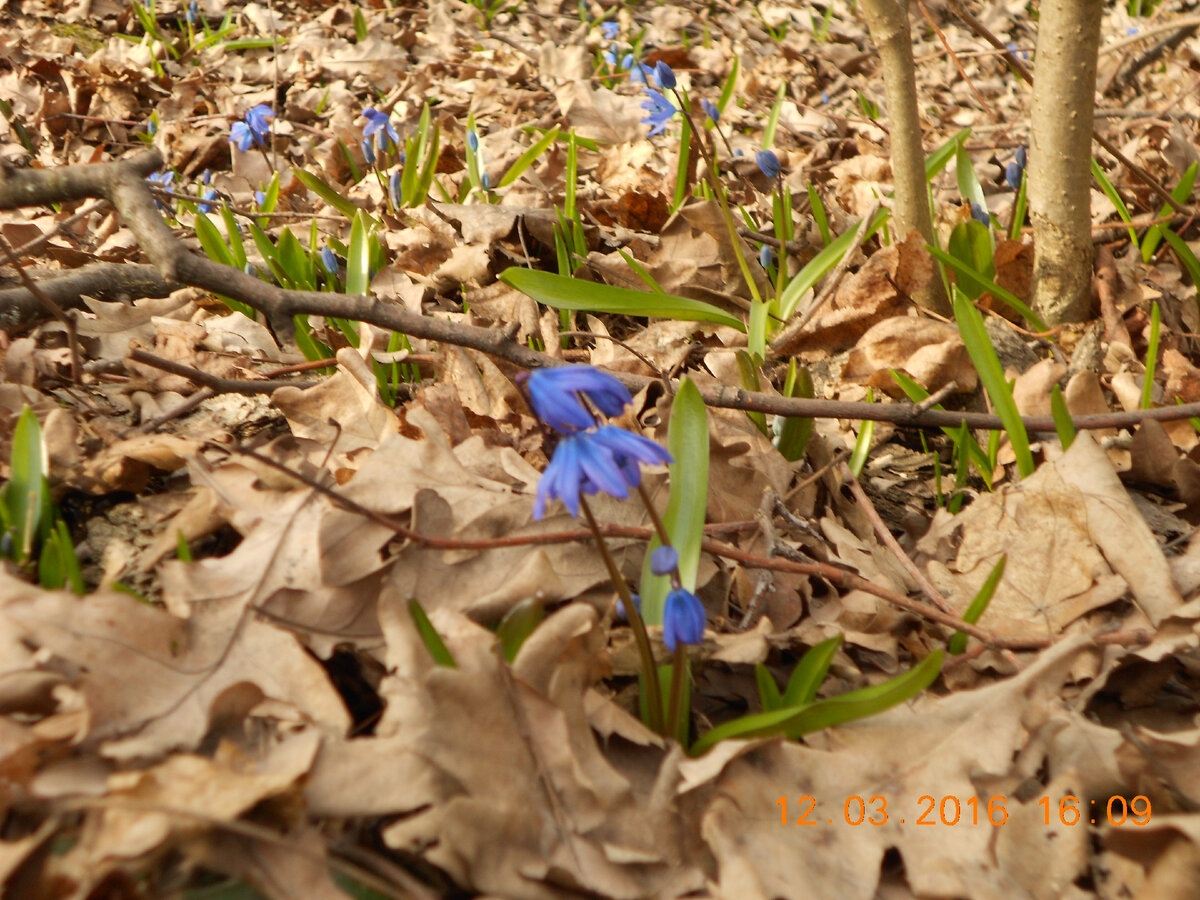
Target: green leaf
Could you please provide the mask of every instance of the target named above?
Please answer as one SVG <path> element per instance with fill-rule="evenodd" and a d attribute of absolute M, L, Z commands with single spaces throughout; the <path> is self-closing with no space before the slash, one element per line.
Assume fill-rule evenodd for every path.
<path fill-rule="evenodd" d="M 295 315 L 294 320 L 294 338 L 298 347 L 307 361 L 313 361 L 332 358 L 332 349 L 314 337 L 306 315 Z"/>
<path fill-rule="evenodd" d="M 952 292 L 954 314 L 963 342 L 996 411 L 1008 434 L 1017 462 L 1021 477 L 1027 477 L 1034 472 L 1034 463 L 1026 430 L 1015 403 L 1010 386 L 1005 378 L 1002 366 L 985 328 L 982 316 L 962 292 L 956 288 Z"/>
<path fill-rule="evenodd" d="M 436 631 L 417 599 L 409 599 L 407 607 L 421 638 L 431 656 L 437 665 L 453 668 L 457 668 L 455 660 Z"/>
<path fill-rule="evenodd" d="M 785 81 L 777 87 L 776 97 L 763 132 L 761 149 L 765 150 L 770 149 L 774 142 L 775 135 L 782 110 L 783 102 L 786 96 L 787 82 Z"/>
<path fill-rule="evenodd" d="M 967 430 L 964 421 L 961 433 L 958 428 L 941 426 L 943 433 L 954 441 L 960 455 L 965 444 L 967 456 L 974 465 L 985 482 L 988 490 L 992 489 L 991 475 L 993 469 L 986 454 L 975 439 Z M 897 370 L 890 370 L 890 374 L 912 402 L 919 403 L 931 396 L 927 390 L 904 372 Z M 942 404 L 936 404 L 931 408 L 944 411 Z"/>
<path fill-rule="evenodd" d="M 368 26 L 364 15 L 361 9 L 357 7 L 354 9 L 353 20 L 356 42 L 361 42 L 365 40 L 368 35 Z"/>
<path fill-rule="evenodd" d="M 972 301 L 976 299 L 986 290 L 986 285 L 992 282 L 994 275 L 993 248 L 992 239 L 989 229 L 973 218 L 955 225 L 948 243 L 948 252 L 963 264 L 963 268 L 955 270 L 960 274 L 956 282 Z"/>
<path fill-rule="evenodd" d="M 360 211 L 354 218 L 352 226 L 347 258 L 346 293 L 353 295 L 365 295 L 369 293 L 370 275 L 370 240 L 371 230 L 365 214 Z"/>
<path fill-rule="evenodd" d="M 1094 156 L 1091 160 L 1091 169 L 1094 177 L 1115 208 L 1121 220 L 1127 223 L 1132 223 L 1132 217 L 1123 199 L 1115 187 L 1106 175 Z M 1134 247 L 1138 248 L 1137 232 L 1131 227 L 1126 230 Z"/>
<path fill-rule="evenodd" d="M 971 624 L 977 623 L 988 607 L 1002 577 L 1006 565 L 1007 555 L 1002 553 L 998 560 L 962 617 L 964 622 Z M 951 654 L 958 655 L 965 651 L 968 637 L 964 632 L 958 631 L 952 635 L 947 647 Z"/>
<path fill-rule="evenodd" d="M 510 267 L 500 274 L 500 280 L 546 305 L 556 309 L 579 310 L 712 323 L 728 325 L 744 332 L 746 327 L 741 321 L 715 306 L 700 301 L 668 294 L 656 294 L 585 281 L 562 275 L 517 267 Z"/>
<path fill-rule="evenodd" d="M 307 188 L 348 219 L 353 220 L 359 208 L 348 199 L 331 187 L 321 178 L 302 169 L 293 169 L 293 174 Z"/>
<path fill-rule="evenodd" d="M 956 178 L 960 194 L 970 203 L 977 205 L 980 209 L 987 211 L 988 207 L 985 196 L 964 146 L 964 142 L 958 142 L 955 150 L 956 168 Z M 969 220 L 986 229 L 989 237 L 989 251 L 990 251 L 991 228 L 990 224 L 986 226 L 973 219 Z"/>
<path fill-rule="evenodd" d="M 1200 261 L 1186 243 L 1171 229 L 1163 231 L 1163 237 L 1171 247 L 1178 257 L 1182 266 L 1187 270 L 1197 292 L 1197 297 L 1200 301 Z"/>
<path fill-rule="evenodd" d="M 927 157 L 925 163 L 925 170 L 926 180 L 930 181 L 944 169 L 951 158 L 954 158 L 960 146 L 962 146 L 971 133 L 971 129 L 967 127 L 953 135 Z"/>
<path fill-rule="evenodd" d="M 783 418 L 782 424 L 776 444 L 781 454 L 789 461 L 793 462 L 803 458 L 814 428 L 814 420 L 810 417 L 791 416 Z M 811 374 L 807 368 L 799 366 L 794 357 L 790 361 L 782 395 L 789 397 L 811 398 L 815 395 Z"/>
<path fill-rule="evenodd" d="M 544 604 L 536 598 L 530 597 L 519 602 L 509 610 L 502 619 L 497 629 L 497 633 L 505 660 L 510 663 L 516 658 L 517 654 L 524 642 L 545 618 Z"/>
<path fill-rule="evenodd" d="M 497 188 L 504 188 L 516 181 L 521 174 L 556 141 L 561 127 L 556 125 L 525 151 L 509 168 L 496 185 Z"/>
<path fill-rule="evenodd" d="M 1057 384 L 1052 387 L 1051 398 L 1051 405 L 1052 415 L 1061 444 L 1064 450 L 1068 449 L 1076 436 L 1076 430 L 1060 388 Z"/>
<path fill-rule="evenodd" d="M 786 320 L 792 315 L 796 307 L 807 291 L 837 265 L 854 244 L 855 233 L 857 229 L 857 224 L 850 228 L 811 259 L 797 275 L 790 281 L 778 300 L 780 318 Z M 882 226 L 890 215 L 886 210 L 881 209 L 868 227 L 864 240 L 868 239 Z"/>
<path fill-rule="evenodd" d="M 670 494 L 662 522 L 679 557 L 678 569 L 683 587 L 695 591 L 707 507 L 709 462 L 709 439 L 706 407 L 694 383 L 685 376 L 673 401 L 668 433 L 668 449 L 674 461 L 670 466 Z M 641 583 L 642 615 L 647 624 L 661 624 L 664 601 L 670 585 L 669 577 L 653 575 L 650 569 L 650 556 L 661 544 L 656 535 L 650 543 L 644 560 Z"/>
<path fill-rule="evenodd" d="M 14 432 L 10 460 L 11 475 L 4 491 L 6 519 L 14 527 L 14 561 L 20 566 L 31 560 L 36 537 L 42 525 L 42 520 L 49 498 L 47 479 L 49 465 L 39 420 L 27 404 L 18 419 Z"/>
<path fill-rule="evenodd" d="M 764 711 L 772 711 L 780 708 L 782 699 L 779 689 L 768 668 L 759 663 L 755 668 L 755 676 L 761 704 Z"/>
<path fill-rule="evenodd" d="M 1154 302 L 1151 310 L 1150 329 L 1141 397 L 1141 409 L 1147 409 L 1151 408 L 1159 344 L 1161 321 L 1161 315 L 1158 303 Z"/>
<path fill-rule="evenodd" d="M 907 672 L 882 684 L 805 705 L 750 715 L 723 724 L 701 736 L 692 746 L 691 754 L 695 756 L 705 752 L 721 740 L 754 738 L 782 734 L 793 740 L 808 733 L 874 715 L 912 699 L 936 680 L 946 652 L 939 648 Z"/>
<path fill-rule="evenodd" d="M 227 205 L 222 205 L 221 210 L 222 216 L 226 226 L 226 238 L 228 242 L 228 246 L 232 254 L 234 266 L 244 272 L 247 260 L 241 235 L 236 218 Z"/>
<path fill-rule="evenodd" d="M 856 478 L 860 477 L 869 455 L 875 424 L 875 420 L 863 420 L 852 453 L 847 463 L 848 467 Z M 873 388 L 868 388 L 866 400 L 869 404 L 873 402 Z"/>
<path fill-rule="evenodd" d="M 925 247 L 933 257 L 953 269 L 960 275 L 978 281 L 996 298 L 1007 305 L 1026 319 L 1035 330 L 1042 331 L 1050 330 L 1045 322 L 1026 304 L 1017 297 L 978 271 L 973 270 L 949 253 L 928 243 Z"/>
<path fill-rule="evenodd" d="M 198 213 L 194 218 L 194 224 L 198 239 L 207 256 L 215 262 L 234 267 L 235 263 L 233 255 L 216 227 L 206 214 Z"/>
<path fill-rule="evenodd" d="M 839 634 L 815 645 L 807 652 L 794 669 L 781 702 L 782 707 L 792 707 L 810 704 L 815 700 L 818 689 L 825 679 L 832 661 L 843 642 L 843 636 Z"/>
<path fill-rule="evenodd" d="M 1171 192 L 1171 196 L 1177 203 L 1184 204 L 1188 201 L 1197 178 L 1198 164 L 1193 162 L 1185 172 L 1179 183 Z M 1167 228 L 1166 223 L 1152 225 L 1147 231 L 1142 241 L 1141 248 L 1143 262 L 1149 262 L 1163 237 Z M 1171 214 L 1172 210 L 1170 205 L 1164 203 L 1158 213 L 1158 218 L 1164 218 Z"/>
<path fill-rule="evenodd" d="M 276 247 L 278 263 L 290 281 L 300 289 L 312 291 L 316 289 L 315 267 L 312 257 L 304 248 L 293 232 L 285 227 L 280 233 Z"/>
<path fill-rule="evenodd" d="M 59 589 L 66 586 L 74 593 L 81 596 L 86 592 L 82 575 L 71 538 L 65 522 L 59 519 L 55 523 L 43 548 L 38 566 L 39 583 L 47 589 Z"/>
<path fill-rule="evenodd" d="M 748 391 L 756 392 L 760 390 L 759 370 L 751 356 L 744 350 L 738 350 L 735 355 L 740 380 L 743 388 Z M 769 437 L 770 433 L 764 413 L 747 411 L 746 416 L 759 430 L 763 435 Z"/>

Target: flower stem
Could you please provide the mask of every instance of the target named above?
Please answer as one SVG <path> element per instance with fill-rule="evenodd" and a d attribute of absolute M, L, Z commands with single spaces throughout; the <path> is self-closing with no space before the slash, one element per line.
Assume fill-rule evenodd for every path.
<path fill-rule="evenodd" d="M 638 492 L 660 541 L 665 546 L 671 546 L 672 542 L 663 522 L 652 502 L 648 492 L 643 484 L 639 483 L 638 488 Z"/>
<path fill-rule="evenodd" d="M 581 494 L 579 498 L 580 507 L 595 538 L 596 544 L 615 587 L 622 600 L 628 620 L 633 631 L 644 671 L 644 682 L 647 693 L 647 706 L 650 727 L 658 733 L 665 734 L 662 705 L 662 694 L 656 664 L 644 622 L 634 602 L 629 586 L 617 567 L 603 538 L 595 518 L 585 497 Z"/>
<path fill-rule="evenodd" d="M 677 739 L 687 747 L 686 734 L 680 736 L 685 693 L 688 682 L 688 659 L 684 644 L 678 644 L 673 652 L 672 663 L 672 672 L 667 724 L 667 734 Z"/>

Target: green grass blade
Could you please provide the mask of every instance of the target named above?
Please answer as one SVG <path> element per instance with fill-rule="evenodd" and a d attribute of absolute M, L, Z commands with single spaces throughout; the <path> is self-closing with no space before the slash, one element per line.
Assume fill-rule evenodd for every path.
<path fill-rule="evenodd" d="M 556 141 L 560 132 L 560 126 L 556 125 L 525 151 L 509 168 L 497 184 L 497 188 L 506 187 L 516 181 L 523 172 Z"/>
<path fill-rule="evenodd" d="M 747 391 L 756 392 L 760 390 L 759 370 L 751 356 L 744 350 L 738 350 L 735 357 L 742 386 Z M 764 413 L 747 411 L 746 416 L 759 430 L 763 435 L 769 437 L 770 433 Z"/>
<path fill-rule="evenodd" d="M 777 128 L 782 109 L 783 101 L 786 95 L 787 83 L 780 84 L 777 90 L 776 97 L 764 129 L 761 148 L 765 150 L 770 149 L 774 143 Z"/>
<path fill-rule="evenodd" d="M 707 412 L 699 391 L 690 379 L 684 378 L 673 402 L 668 434 L 668 449 L 674 460 L 670 467 L 670 493 L 663 519 L 664 526 L 679 557 L 679 574 L 684 588 L 695 591 L 708 497 L 709 446 Z M 653 575 L 650 569 L 650 555 L 661 544 L 656 536 L 647 548 L 640 585 L 642 601 L 641 613 L 647 624 L 661 624 L 664 601 L 670 586 L 669 577 Z"/>
<path fill-rule="evenodd" d="M 988 228 L 973 218 L 955 225 L 947 245 L 947 251 L 964 266 L 956 271 L 960 273 L 956 283 L 971 300 L 977 299 L 986 289 L 986 283 L 993 283 L 994 269 L 992 238 Z"/>
<path fill-rule="evenodd" d="M 959 147 L 964 144 L 971 132 L 970 127 L 962 129 L 933 151 L 925 160 L 925 168 L 926 180 L 930 181 L 944 169 L 951 158 L 954 158 Z"/>
<path fill-rule="evenodd" d="M 1027 434 L 999 360 L 987 334 L 981 314 L 959 289 L 953 291 L 954 315 L 965 346 L 996 411 L 1008 434 L 1021 477 L 1027 477 L 1034 472 L 1034 463 Z"/>
<path fill-rule="evenodd" d="M 1192 163 L 1185 172 L 1179 183 L 1171 192 L 1171 196 L 1177 203 L 1186 204 L 1190 196 L 1197 177 L 1198 167 L 1197 163 Z M 1143 261 L 1148 263 L 1154 254 L 1167 228 L 1166 223 L 1150 226 L 1142 240 L 1141 249 Z M 1173 208 L 1168 204 L 1164 204 L 1158 213 L 1158 218 L 1165 218 L 1171 214 Z"/>
<path fill-rule="evenodd" d="M 585 281 L 558 274 L 515 267 L 511 267 L 499 275 L 500 280 L 545 305 L 562 310 L 582 310 L 687 321 L 708 322 L 730 326 L 744 332 L 746 327 L 740 320 L 712 305 L 700 301 L 668 294 L 658 294 Z"/>
<path fill-rule="evenodd" d="M 1091 158 L 1091 168 L 1093 176 L 1113 204 L 1121 220 L 1127 223 L 1132 222 L 1132 217 L 1124 201 L 1095 158 Z M 1134 247 L 1138 249 L 1138 238 L 1135 230 L 1131 227 L 1126 230 Z"/>
<path fill-rule="evenodd" d="M 967 429 L 964 421 L 960 429 L 944 426 L 941 429 L 945 435 L 955 442 L 956 448 L 961 449 L 965 445 L 967 457 L 973 463 L 983 479 L 988 490 L 992 489 L 991 475 L 993 470 L 986 453 Z M 919 403 L 930 396 L 929 392 L 906 373 L 896 370 L 890 370 L 890 374 L 912 402 Z M 944 411 L 942 404 L 936 404 L 931 408 Z"/>
<path fill-rule="evenodd" d="M 815 700 L 818 689 L 825 679 L 832 661 L 843 642 L 843 636 L 839 634 L 815 645 L 807 652 L 794 669 L 781 702 L 782 707 L 791 707 L 810 704 Z"/>
<path fill-rule="evenodd" d="M 1200 299 L 1200 261 L 1186 243 L 1171 229 L 1166 229 L 1163 233 L 1163 237 L 1175 252 L 1181 264 L 1188 272 L 1196 289 L 1198 302 Z"/>
<path fill-rule="evenodd" d="M 370 235 L 371 231 L 364 214 L 360 211 L 353 220 L 347 258 L 346 293 L 353 295 L 365 295 L 369 293 L 370 275 Z"/>
<path fill-rule="evenodd" d="M 1006 565 L 1007 555 L 1002 554 L 962 617 L 967 624 L 976 624 L 988 607 L 1002 577 Z M 958 631 L 952 635 L 948 645 L 948 652 L 954 655 L 959 655 L 965 651 L 968 637 L 964 632 Z"/>
<path fill-rule="evenodd" d="M 781 705 L 781 696 L 776 683 L 766 666 L 760 664 L 755 666 L 755 678 L 761 704 L 765 712 L 779 709 Z"/>
<path fill-rule="evenodd" d="M 335 190 L 319 177 L 301 169 L 293 169 L 293 174 L 307 188 L 348 219 L 353 220 L 359 208 Z"/>
<path fill-rule="evenodd" d="M 49 466 L 40 423 L 29 406 L 25 406 L 14 429 L 10 461 L 11 476 L 3 491 L 8 513 L 5 518 L 14 526 L 14 561 L 22 566 L 31 559 L 36 537 L 42 525 L 42 518 L 48 502 L 47 478 Z"/>
<path fill-rule="evenodd" d="M 814 428 L 814 418 L 799 416 L 784 417 L 777 441 L 777 447 L 786 460 L 793 462 L 803 458 Z M 784 386 L 783 395 L 787 397 L 801 397 L 811 399 L 814 395 L 814 388 L 810 371 L 805 367 L 799 367 L 794 357 L 790 362 Z"/>
<path fill-rule="evenodd" d="M 421 638 L 431 656 L 437 665 L 453 668 L 457 668 L 454 658 L 436 631 L 417 599 L 410 599 L 406 605 Z"/>
<path fill-rule="evenodd" d="M 796 307 L 807 291 L 836 266 L 855 243 L 856 222 L 855 227 L 850 228 L 816 255 L 804 267 L 789 283 L 779 298 L 780 318 L 786 321 L 794 312 Z M 881 208 L 870 225 L 864 237 L 864 241 L 870 238 L 887 220 L 889 213 Z"/>
<path fill-rule="evenodd" d="M 1059 386 L 1054 384 L 1051 394 L 1051 404 L 1052 414 L 1060 442 L 1064 450 L 1068 449 L 1076 436 L 1076 430 Z"/>
<path fill-rule="evenodd" d="M 1159 345 L 1161 322 L 1161 314 L 1158 302 L 1153 302 L 1151 311 L 1150 330 L 1141 397 L 1141 409 L 1149 409 L 1152 404 L 1153 391 Z"/>
<path fill-rule="evenodd" d="M 1031 308 L 1017 297 L 980 272 L 974 270 L 946 251 L 927 243 L 926 248 L 934 258 L 948 266 L 961 276 L 976 280 L 986 288 L 988 292 L 1024 317 L 1036 331 L 1049 331 L 1048 325 Z"/>
<path fill-rule="evenodd" d="M 860 476 L 864 468 L 869 455 L 875 424 L 874 420 L 864 420 L 861 426 L 852 452 L 847 464 L 850 470 L 856 478 Z M 873 403 L 873 388 L 868 390 L 866 399 L 868 403 Z"/>
<path fill-rule="evenodd" d="M 787 708 L 743 717 L 714 728 L 699 738 L 691 747 L 691 755 L 695 756 L 705 752 L 721 740 L 763 737 L 782 733 L 793 739 L 808 733 L 874 715 L 912 699 L 936 680 L 946 652 L 939 648 L 907 672 L 880 685 L 855 691 L 797 708 Z"/>
<path fill-rule="evenodd" d="M 541 601 L 533 597 L 529 597 L 516 604 L 502 619 L 497 629 L 497 633 L 505 660 L 512 663 L 524 642 L 545 618 L 545 608 Z"/>

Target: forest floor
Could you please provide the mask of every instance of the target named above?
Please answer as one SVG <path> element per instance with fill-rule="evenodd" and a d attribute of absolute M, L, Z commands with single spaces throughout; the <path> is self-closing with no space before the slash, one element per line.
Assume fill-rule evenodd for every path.
<path fill-rule="evenodd" d="M 1014 313 L 998 291 L 961 276 L 1023 415 L 1132 413 L 1099 430 L 1034 430 L 1029 449 L 1003 433 L 876 421 L 831 404 L 813 419 L 762 413 L 811 378 L 814 398 L 903 412 L 899 368 L 951 410 L 989 412 L 965 327 L 918 310 L 911 299 L 942 274 L 922 241 L 871 224 L 890 193 L 887 117 L 875 48 L 850 4 L 712 3 L 313 3 L 158 5 L 27 0 L 0 12 L 0 235 L 42 287 L 30 292 L 7 263 L 0 286 L 0 472 L 6 479 L 0 577 L 0 877 L 6 896 L 49 898 L 603 897 L 844 898 L 1191 898 L 1200 879 L 1200 420 L 1154 421 L 1141 411 L 1200 401 L 1198 230 L 1125 166 L 1097 149 L 1095 319 L 1049 330 Z M 635 642 L 591 534 L 556 501 L 534 519 L 536 488 L 555 446 L 521 389 L 523 366 L 561 359 L 619 374 L 635 390 L 620 425 L 672 448 L 675 464 L 646 470 L 644 485 L 683 548 L 681 575 L 705 605 L 706 632 L 690 652 L 689 743 L 720 726 L 743 738 L 685 747 L 642 723 Z M 1028 300 L 1033 256 L 1021 187 L 1030 91 L 984 31 L 1029 60 L 1037 22 L 1025 1 L 972 5 L 980 28 L 920 0 L 910 10 L 935 227 L 1005 291 Z M 1168 1 L 1146 10 L 1105 5 L 1096 127 L 1182 205 L 1196 204 L 1199 21 Z M 617 566 L 651 609 L 667 590 L 644 563 L 652 522 L 637 499 L 591 498 Z M 812 689 L 776 730 L 728 724 L 778 704 L 802 658 Z M 954 642 L 961 618 L 994 572 L 1002 573 L 986 611 Z M 715 156 L 735 217 L 727 222 L 703 174 Z M 765 354 L 752 360 L 744 322 L 767 307 Z M 119 161 L 110 178 L 55 179 L 55 169 Z M 280 315 L 272 282 L 303 295 L 305 315 Z M 173 264 L 174 241 L 230 270 Z M 671 658 L 649 611 L 657 661 Z M 666 74 L 680 93 L 647 94 Z"/>

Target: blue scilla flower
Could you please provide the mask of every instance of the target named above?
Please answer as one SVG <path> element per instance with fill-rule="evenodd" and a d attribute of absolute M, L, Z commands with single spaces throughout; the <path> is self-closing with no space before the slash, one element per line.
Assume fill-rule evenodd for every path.
<path fill-rule="evenodd" d="M 202 197 L 202 201 L 211 201 L 217 199 L 219 195 L 217 191 L 210 187 L 203 192 Z M 200 202 L 197 207 L 199 212 L 206 214 L 210 213 L 214 206 L 209 202 Z"/>
<path fill-rule="evenodd" d="M 655 77 L 662 88 L 669 90 L 675 88 L 677 83 L 676 77 L 670 66 L 665 62 L 660 60 L 656 64 L 654 69 Z"/>
<path fill-rule="evenodd" d="M 320 256 L 322 264 L 328 273 L 336 275 L 338 271 L 338 260 L 336 255 L 331 248 L 326 245 L 322 247 Z"/>
<path fill-rule="evenodd" d="M 600 27 L 603 37 L 608 40 L 614 40 L 619 31 L 619 24 L 614 21 L 606 21 L 601 23 Z"/>
<path fill-rule="evenodd" d="M 693 593 L 679 586 L 668 593 L 663 610 L 663 640 L 668 650 L 673 652 L 678 644 L 698 644 L 702 640 L 706 619 L 703 605 Z"/>
<path fill-rule="evenodd" d="M 147 181 L 169 194 L 174 194 L 170 187 L 174 180 L 175 176 L 174 171 L 170 170 L 164 173 L 154 173 L 146 178 Z M 155 204 L 160 209 L 166 210 L 167 206 L 159 199 L 155 197 Z"/>
<path fill-rule="evenodd" d="M 769 267 L 774 261 L 775 255 L 773 249 L 767 245 L 763 245 L 759 253 L 759 259 L 761 266 L 765 269 Z"/>
<path fill-rule="evenodd" d="M 484 191 L 491 191 L 491 183 L 490 174 L 485 171 L 480 173 L 480 177 L 481 185 Z"/>
<path fill-rule="evenodd" d="M 231 130 L 230 141 L 243 151 L 249 150 L 251 146 L 256 144 L 261 146 L 270 130 L 269 119 L 275 115 L 270 106 L 263 104 L 259 104 L 247 112 L 243 120 L 234 123 Z"/>
<path fill-rule="evenodd" d="M 199 17 L 199 5 L 198 0 L 190 0 L 187 6 L 186 13 L 186 21 L 190 24 L 194 25 Z"/>
<path fill-rule="evenodd" d="M 717 106 L 705 98 L 701 100 L 702 107 L 707 117 L 715 123 L 719 121 L 720 116 L 720 112 Z"/>
<path fill-rule="evenodd" d="M 479 146 L 479 140 L 477 132 L 473 129 L 468 129 L 466 135 L 467 144 L 472 153 L 478 152 Z"/>
<path fill-rule="evenodd" d="M 991 224 L 988 211 L 982 206 L 975 202 L 970 202 L 970 209 L 972 218 L 986 226 Z"/>
<path fill-rule="evenodd" d="M 677 110 L 666 98 L 661 92 L 648 87 L 643 90 L 651 98 L 641 103 L 642 108 L 647 110 L 649 115 L 645 118 L 640 122 L 651 126 L 648 136 L 652 136 L 664 131 L 666 123 L 673 117 Z"/>
<path fill-rule="evenodd" d="M 677 570 L 679 558 L 678 553 L 673 546 L 666 545 L 656 548 L 651 555 L 650 566 L 652 573 L 659 576 L 665 576 Z"/>
<path fill-rule="evenodd" d="M 755 153 L 755 159 L 760 171 L 769 178 L 774 179 L 779 175 L 782 167 L 780 161 L 775 153 L 769 150 L 760 150 Z"/>
<path fill-rule="evenodd" d="M 544 423 L 561 432 L 569 433 L 594 427 L 596 423 L 592 414 L 582 403 L 579 394 L 585 395 L 606 417 L 619 416 L 633 400 L 628 390 L 615 376 L 585 365 L 571 365 L 533 370 L 527 377 L 526 386 L 534 413 Z"/>
<path fill-rule="evenodd" d="M 362 138 L 361 145 L 365 163 L 370 166 L 375 165 L 377 159 L 374 147 L 370 138 Z"/>
<path fill-rule="evenodd" d="M 399 209 L 403 201 L 401 179 L 401 170 L 397 167 L 389 177 L 388 184 L 389 196 L 394 209 Z"/>
<path fill-rule="evenodd" d="M 627 485 L 633 488 L 639 487 L 641 480 L 640 465 L 669 465 L 673 460 L 668 452 L 652 440 L 613 425 L 604 425 L 591 434 L 592 442 L 610 451 Z"/>
<path fill-rule="evenodd" d="M 622 58 L 620 62 L 620 70 L 629 70 L 633 68 L 635 59 L 632 53 L 626 53 Z"/>
<path fill-rule="evenodd" d="M 610 48 L 603 53 L 603 58 L 608 65 L 615 68 L 618 64 L 617 45 L 610 45 Z"/>
<path fill-rule="evenodd" d="M 256 190 L 254 193 L 255 204 L 261 209 L 266 203 L 266 193 L 260 190 Z"/>
<path fill-rule="evenodd" d="M 632 83 L 645 85 L 649 85 L 649 79 L 653 76 L 654 72 L 653 68 L 644 63 L 638 62 L 631 66 L 630 79 Z"/>
<path fill-rule="evenodd" d="M 391 122 L 389 114 L 371 107 L 362 109 L 362 114 L 368 121 L 363 130 L 364 140 L 375 136 L 380 151 L 386 150 L 390 142 L 398 142 L 398 134 Z"/>
<path fill-rule="evenodd" d="M 1015 160 L 1008 163 L 1005 169 L 1005 179 L 1011 189 L 1018 190 L 1020 186 L 1023 174 L 1023 169 Z"/>
<path fill-rule="evenodd" d="M 540 520 L 544 515 L 547 501 L 559 499 L 572 515 L 578 515 L 581 494 L 591 495 L 602 492 L 619 499 L 626 498 L 630 489 L 640 483 L 640 463 L 655 465 L 670 457 L 653 441 L 612 426 L 607 426 L 596 431 L 579 431 L 564 437 L 555 448 L 551 461 L 539 481 L 533 512 L 534 518 Z M 613 432 L 620 432 L 623 437 L 618 438 Z"/>

